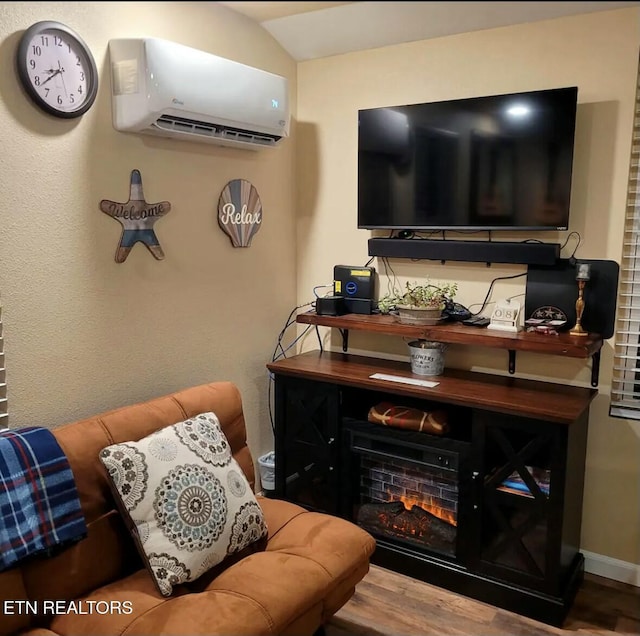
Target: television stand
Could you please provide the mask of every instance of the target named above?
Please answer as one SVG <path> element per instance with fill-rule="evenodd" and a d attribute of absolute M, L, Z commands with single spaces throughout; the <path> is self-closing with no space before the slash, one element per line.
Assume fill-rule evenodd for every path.
<path fill-rule="evenodd" d="M 408 363 L 332 352 L 313 351 L 267 364 L 275 379 L 275 488 L 273 495 L 314 510 L 344 517 L 362 525 L 376 536 L 377 548 L 371 560 L 382 566 L 553 625 L 562 625 L 583 577 L 584 557 L 579 551 L 589 406 L 597 390 L 451 369 L 433 378 L 438 386 L 430 388 L 379 379 L 376 374 L 412 377 Z M 440 541 L 417 545 L 412 536 L 400 537 L 380 526 L 377 520 L 388 506 L 371 500 L 362 488 L 369 478 L 361 471 L 380 467 L 381 462 L 397 473 L 399 465 L 406 468 L 405 486 L 415 492 L 429 492 L 428 481 L 417 481 L 419 472 L 443 474 L 457 500 L 457 524 L 454 529 L 438 522 Z M 451 429 L 446 435 L 438 436 L 367 423 L 369 409 L 383 401 L 425 410 L 444 409 Z M 528 489 L 523 492 L 509 488 L 509 481 L 523 479 Z M 425 521 L 425 513 L 417 512 L 418 521 Z"/>

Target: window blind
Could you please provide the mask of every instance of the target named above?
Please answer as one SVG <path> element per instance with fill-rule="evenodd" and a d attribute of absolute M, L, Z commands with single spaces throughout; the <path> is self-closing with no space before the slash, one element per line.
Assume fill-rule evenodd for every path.
<path fill-rule="evenodd" d="M 618 301 L 617 326 L 614 349 L 614 367 L 611 392 L 610 416 L 640 420 L 640 166 L 640 66 L 636 84 L 636 94 L 632 140 L 622 259 L 620 270 L 620 288 Z"/>

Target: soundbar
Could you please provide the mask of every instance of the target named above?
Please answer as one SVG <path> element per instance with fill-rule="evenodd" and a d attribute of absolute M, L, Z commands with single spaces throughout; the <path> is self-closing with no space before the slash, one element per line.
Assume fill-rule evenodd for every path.
<path fill-rule="evenodd" d="M 438 240 L 424 239 L 381 238 L 370 238 L 368 242 L 368 255 L 372 256 L 453 261 L 524 264 L 529 265 L 554 265 L 560 256 L 560 243 L 483 241 Z"/>

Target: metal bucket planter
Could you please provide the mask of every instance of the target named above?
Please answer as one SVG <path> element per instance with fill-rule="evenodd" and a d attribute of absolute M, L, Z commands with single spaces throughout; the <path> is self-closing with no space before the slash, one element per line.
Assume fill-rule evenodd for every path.
<path fill-rule="evenodd" d="M 411 370 L 414 374 L 426 376 L 441 375 L 444 370 L 444 354 L 446 346 L 442 343 L 423 340 L 416 340 L 408 343 L 410 351 Z"/>
<path fill-rule="evenodd" d="M 413 307 L 398 305 L 396 308 L 398 312 L 399 321 L 403 324 L 418 325 L 436 325 L 442 320 L 442 310 L 439 308 L 427 308 Z"/>

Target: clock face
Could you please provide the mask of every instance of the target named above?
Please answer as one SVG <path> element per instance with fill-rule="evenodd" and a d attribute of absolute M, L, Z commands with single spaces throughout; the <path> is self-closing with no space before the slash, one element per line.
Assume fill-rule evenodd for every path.
<path fill-rule="evenodd" d="M 97 69 L 92 54 L 82 39 L 70 29 L 61 23 L 48 21 L 34 24 L 23 35 L 18 48 L 17 67 L 19 77 L 28 94 L 37 105 L 47 112 L 58 117 L 69 118 L 77 117 L 85 113 L 92 105 L 96 97 L 98 82 Z"/>

